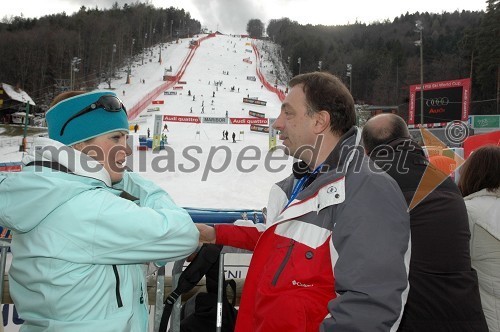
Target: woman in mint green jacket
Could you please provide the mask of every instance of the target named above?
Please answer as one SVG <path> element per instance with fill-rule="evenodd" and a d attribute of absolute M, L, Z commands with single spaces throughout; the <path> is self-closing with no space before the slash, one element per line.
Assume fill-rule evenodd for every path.
<path fill-rule="evenodd" d="M 164 190 L 134 173 L 125 171 L 125 158 L 131 152 L 126 143 L 128 124 L 125 108 L 113 92 L 106 91 L 89 93 L 71 92 L 58 96 L 47 113 L 49 138 L 38 138 L 30 154 L 25 157 L 23 171 L 18 173 L 0 173 L 0 225 L 13 230 L 11 250 L 14 258 L 9 272 L 10 292 L 20 316 L 25 321 L 20 331 L 139 331 L 148 331 L 148 302 L 144 263 L 151 261 L 171 261 L 186 257 L 197 248 L 199 234 L 188 213 L 176 205 Z"/>

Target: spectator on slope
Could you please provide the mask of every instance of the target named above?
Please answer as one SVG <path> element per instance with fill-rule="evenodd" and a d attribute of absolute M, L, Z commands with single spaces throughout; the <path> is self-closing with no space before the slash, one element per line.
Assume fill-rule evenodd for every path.
<path fill-rule="evenodd" d="M 164 190 L 137 174 L 126 170 L 125 159 L 132 152 L 126 142 L 129 126 L 125 108 L 114 92 L 104 91 L 91 92 L 69 91 L 56 97 L 46 115 L 49 137 L 36 137 L 35 148 L 22 160 L 25 165 L 20 173 L 0 173 L 0 225 L 13 230 L 12 245 L 13 260 L 9 273 L 10 293 L 20 317 L 24 320 L 23 331 L 132 331 L 147 332 L 149 311 L 144 264 L 150 261 L 177 260 L 187 256 L 197 248 L 199 235 L 188 213 L 176 205 Z"/>
<path fill-rule="evenodd" d="M 232 134 L 233 143 L 236 143 L 235 136 L 236 138 L 236 135 L 234 131 Z"/>
<path fill-rule="evenodd" d="M 359 145 L 361 133 L 355 126 L 354 100 L 348 90 L 338 78 L 326 72 L 315 72 L 296 76 L 290 81 L 291 90 L 281 106 L 281 113 L 272 126 L 279 131 L 287 154 L 302 160 L 294 164 L 293 173 L 271 189 L 265 225 L 259 224 L 254 227 L 222 224 L 212 227 L 198 223 L 201 241 L 229 245 L 254 251 L 245 282 L 236 325 L 236 332 L 299 331 L 387 331 L 397 329 L 408 292 L 407 272 L 409 259 L 410 223 L 404 198 L 396 182 L 383 172 L 374 173 L 369 170 L 370 162 Z"/>
<path fill-rule="evenodd" d="M 410 290 L 398 331 L 461 331 L 488 332 L 481 306 L 477 274 L 471 267 L 469 244 L 470 234 L 465 205 L 459 190 L 449 175 L 451 170 L 447 168 L 440 169 L 437 165 L 428 163 L 422 148 L 411 139 L 406 123 L 400 116 L 393 114 L 382 114 L 369 119 L 363 128 L 362 137 L 366 152 L 374 162 L 397 182 L 403 193 L 410 208 L 411 254 L 409 276 Z M 412 199 L 422 197 L 422 201 L 412 203 Z"/>
<path fill-rule="evenodd" d="M 478 272 L 482 306 L 490 332 L 500 332 L 500 203 L 500 146 L 489 145 L 480 148 L 473 152 L 462 166 L 460 173 L 459 187 L 463 195 L 467 209 L 471 234 L 471 247 L 472 267 Z"/>

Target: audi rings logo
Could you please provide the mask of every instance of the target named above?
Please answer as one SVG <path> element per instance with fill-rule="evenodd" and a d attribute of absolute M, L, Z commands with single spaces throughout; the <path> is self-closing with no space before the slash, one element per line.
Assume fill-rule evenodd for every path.
<path fill-rule="evenodd" d="M 426 99 L 426 106 L 428 107 L 441 106 L 445 106 L 449 104 L 449 99 L 446 97 L 442 97 L 438 98 Z"/>
<path fill-rule="evenodd" d="M 456 144 L 460 144 L 464 142 L 464 141 L 469 135 L 469 128 L 466 123 L 465 123 L 461 121 L 454 121 L 449 123 L 448 123 L 445 129 L 445 135 L 447 139 L 450 143 Z"/>

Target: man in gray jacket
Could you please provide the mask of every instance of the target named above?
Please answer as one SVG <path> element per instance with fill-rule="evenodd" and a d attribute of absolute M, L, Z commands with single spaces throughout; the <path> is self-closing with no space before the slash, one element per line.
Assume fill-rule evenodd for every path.
<path fill-rule="evenodd" d="M 266 224 L 253 227 L 233 225 L 216 225 L 215 229 L 206 225 L 198 225 L 201 241 L 225 244 L 254 251 L 245 282 L 236 325 L 236 332 L 301 331 L 307 332 L 328 331 L 395 331 L 399 325 L 408 290 L 407 276 L 409 257 L 409 217 L 403 195 L 394 180 L 371 163 L 359 145 L 360 133 L 355 124 L 354 100 L 348 90 L 338 78 L 326 72 L 315 72 L 297 76 L 290 81 L 291 88 L 282 105 L 281 112 L 274 125 L 286 149 L 286 153 L 302 160 L 294 165 L 293 174 L 273 186 L 270 194 Z"/>

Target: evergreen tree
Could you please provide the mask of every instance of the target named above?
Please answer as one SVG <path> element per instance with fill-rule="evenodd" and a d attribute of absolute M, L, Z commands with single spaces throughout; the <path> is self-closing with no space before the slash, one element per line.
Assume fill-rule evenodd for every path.
<path fill-rule="evenodd" d="M 251 19 L 247 24 L 247 32 L 251 38 L 261 38 L 263 34 L 264 30 L 264 25 L 261 20 L 257 19 Z"/>

